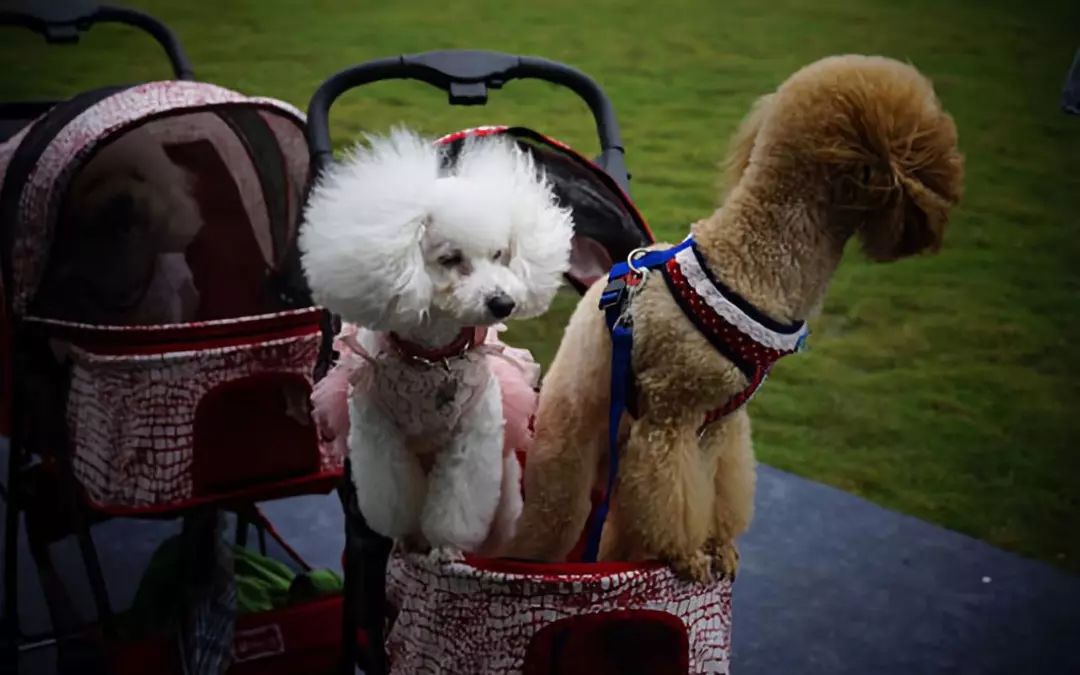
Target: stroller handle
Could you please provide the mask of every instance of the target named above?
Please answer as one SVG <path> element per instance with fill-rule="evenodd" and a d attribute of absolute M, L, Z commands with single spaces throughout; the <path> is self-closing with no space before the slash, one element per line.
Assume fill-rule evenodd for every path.
<path fill-rule="evenodd" d="M 6 4 L 0 11 L 0 25 L 21 26 L 39 33 L 50 43 L 78 43 L 80 33 L 99 23 L 120 23 L 138 28 L 152 36 L 164 49 L 177 79 L 192 80 L 194 76 L 191 64 L 175 34 L 167 26 L 148 14 L 128 8 L 102 5 L 86 0 L 75 0 L 64 2 L 56 2 L 52 0 L 18 0 Z"/>
<path fill-rule="evenodd" d="M 613 106 L 599 85 L 584 73 L 564 64 L 537 57 L 521 56 L 489 51 L 447 50 L 400 56 L 370 61 L 342 70 L 324 81 L 310 100 L 307 119 L 307 131 L 314 176 L 333 159 L 329 131 L 329 110 L 339 96 L 352 88 L 384 80 L 409 79 L 422 81 L 448 92 L 450 103 L 454 105 L 481 105 L 486 103 L 488 90 L 501 88 L 506 82 L 516 79 L 537 79 L 560 85 L 570 89 L 586 102 L 594 117 L 601 148 L 597 163 L 629 194 L 629 182 L 620 133 Z"/>

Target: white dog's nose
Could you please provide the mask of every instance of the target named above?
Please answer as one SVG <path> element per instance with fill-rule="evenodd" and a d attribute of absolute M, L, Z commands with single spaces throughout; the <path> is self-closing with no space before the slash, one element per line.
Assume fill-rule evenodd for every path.
<path fill-rule="evenodd" d="M 515 303 L 511 297 L 503 292 L 500 292 L 488 297 L 486 301 L 486 306 L 495 318 L 500 319 L 508 317 L 515 307 Z"/>

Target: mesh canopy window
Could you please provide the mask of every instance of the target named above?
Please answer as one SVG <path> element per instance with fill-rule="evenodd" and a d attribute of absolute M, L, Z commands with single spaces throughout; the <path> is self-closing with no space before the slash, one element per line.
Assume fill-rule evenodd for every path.
<path fill-rule="evenodd" d="M 9 224 L 2 237 L 6 289 L 13 312 L 98 324 L 139 325 L 232 318 L 286 309 L 281 290 L 272 284 L 292 245 L 309 164 L 302 117 L 292 106 L 271 99 L 251 98 L 204 82 L 153 82 L 92 96 L 93 91 L 58 106 L 0 148 L 0 173 L 3 177 L 2 207 Z"/>
<path fill-rule="evenodd" d="M 173 324 L 263 314 L 285 309 L 267 281 L 292 243 L 306 165 L 301 129 L 274 116 L 252 110 L 238 110 L 185 113 L 163 117 L 114 134 L 76 171 L 61 204 L 52 251 L 31 311 L 34 315 L 91 324 Z M 295 149 L 288 158 L 282 150 Z"/>

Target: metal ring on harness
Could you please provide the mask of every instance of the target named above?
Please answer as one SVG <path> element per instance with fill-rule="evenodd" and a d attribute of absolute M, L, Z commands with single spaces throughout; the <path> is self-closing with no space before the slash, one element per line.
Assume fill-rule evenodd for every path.
<path fill-rule="evenodd" d="M 648 268 L 639 268 L 635 266 L 635 261 L 649 252 L 648 248 L 636 248 L 627 255 L 626 263 L 631 273 L 633 273 L 641 275 L 648 271 Z"/>

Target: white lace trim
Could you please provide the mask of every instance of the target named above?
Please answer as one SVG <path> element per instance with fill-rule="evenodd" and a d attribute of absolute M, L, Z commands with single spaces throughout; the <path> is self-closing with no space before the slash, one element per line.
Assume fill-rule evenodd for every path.
<path fill-rule="evenodd" d="M 796 333 L 787 334 L 770 329 L 749 316 L 722 294 L 720 290 L 714 285 L 701 265 L 692 247 L 688 247 L 677 253 L 674 258 L 687 282 L 718 315 L 733 325 L 741 332 L 763 346 L 782 351 L 796 351 L 807 332 L 806 324 Z"/>

